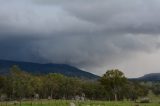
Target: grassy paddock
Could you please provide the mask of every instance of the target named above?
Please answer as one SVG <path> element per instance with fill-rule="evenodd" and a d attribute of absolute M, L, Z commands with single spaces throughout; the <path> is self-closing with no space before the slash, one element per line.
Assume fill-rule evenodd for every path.
<path fill-rule="evenodd" d="M 72 102 L 76 104 L 76 106 L 160 106 L 160 103 L 157 102 L 156 104 L 156 102 L 152 103 L 138 103 L 123 101 L 119 102 L 115 102 L 101 101 L 90 101 L 80 102 L 76 101 L 62 100 L 39 100 L 37 101 L 24 101 L 20 102 L 16 101 L 15 103 L 15 101 L 9 102 L 0 102 L 0 106 L 69 106 L 70 102 Z"/>

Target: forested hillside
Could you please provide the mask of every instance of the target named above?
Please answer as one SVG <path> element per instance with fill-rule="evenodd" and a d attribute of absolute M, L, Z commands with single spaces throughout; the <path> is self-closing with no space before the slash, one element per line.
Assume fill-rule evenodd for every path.
<path fill-rule="evenodd" d="M 62 74 L 68 76 L 77 77 L 87 79 L 97 79 L 100 77 L 98 76 L 93 74 L 79 69 L 75 67 L 65 64 L 42 64 L 38 63 L 24 62 L 11 61 L 5 60 L 0 60 L 0 74 L 7 74 L 9 73 L 9 69 L 14 65 L 16 65 L 21 68 L 21 69 L 26 71 L 30 73 L 37 74 L 42 74 L 57 73 Z"/>

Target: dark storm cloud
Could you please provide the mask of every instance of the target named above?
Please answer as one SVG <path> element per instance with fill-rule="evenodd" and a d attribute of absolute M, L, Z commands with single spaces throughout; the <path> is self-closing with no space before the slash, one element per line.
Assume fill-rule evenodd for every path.
<path fill-rule="evenodd" d="M 124 0 L 100 0 L 68 0 L 70 1 L 62 0 L 0 0 L 0 51 L 1 49 L 0 58 L 3 59 L 9 59 L 27 61 L 42 62 L 65 63 L 77 66 L 83 68 L 102 67 L 109 64 L 118 64 L 131 58 L 135 55 L 139 53 L 152 53 L 159 49 L 160 42 L 159 38 L 160 30 L 160 16 L 159 12 L 160 8 L 160 0 L 136 0 L 132 1 Z"/>
<path fill-rule="evenodd" d="M 159 33 L 160 23 L 158 20 L 160 16 L 159 13 L 159 8 L 160 10 L 159 4 L 160 2 L 157 0 L 149 1 L 151 0 L 138 0 L 134 1 L 122 0 L 118 1 L 114 0 L 103 0 L 99 1 L 95 0 L 70 0 L 70 2 L 64 0 L 56 1 L 58 0 L 51 1 L 53 0 L 42 1 L 44 0 L 36 0 L 34 1 L 39 1 L 39 3 L 43 5 L 44 3 L 52 5 L 56 5 L 60 6 L 66 11 L 70 13 L 78 19 L 80 20 L 84 20 L 95 24 L 99 26 L 97 27 L 102 30 L 99 31 L 106 31 L 108 34 L 109 32 L 116 33 L 146 33 L 144 34 L 153 33 L 151 34 Z"/>

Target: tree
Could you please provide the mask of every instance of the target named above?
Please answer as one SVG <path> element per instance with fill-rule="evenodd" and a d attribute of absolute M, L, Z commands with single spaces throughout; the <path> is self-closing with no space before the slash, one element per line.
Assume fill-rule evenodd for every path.
<path fill-rule="evenodd" d="M 63 81 L 64 77 L 63 75 L 54 73 L 51 73 L 47 75 L 45 81 L 45 86 L 47 93 L 48 91 L 48 96 L 49 94 L 52 99 L 53 97 L 56 98 L 58 90 L 60 89 L 60 85 Z"/>
<path fill-rule="evenodd" d="M 119 100 L 118 99 L 118 92 L 119 94 L 125 84 L 127 83 L 127 80 L 123 73 L 124 72 L 119 71 L 121 70 L 115 69 L 111 69 L 113 70 L 108 70 L 102 77 L 100 80 L 101 84 L 105 86 L 106 90 L 110 92 L 112 97 L 110 98 L 114 97 L 115 101 Z"/>
<path fill-rule="evenodd" d="M 0 76 L 0 94 L 3 92 L 4 88 L 4 81 L 5 81 L 4 77 Z"/>
<path fill-rule="evenodd" d="M 64 77 L 63 81 L 60 85 L 60 87 L 59 91 L 60 89 L 59 93 L 63 95 L 62 96 L 66 98 L 67 99 L 71 99 L 75 97 L 73 96 L 80 95 L 82 94 L 82 90 L 81 87 L 82 89 L 81 85 L 82 85 L 80 80 L 77 78 L 68 77 Z"/>
<path fill-rule="evenodd" d="M 14 66 L 10 68 L 11 73 L 9 77 L 8 75 L 9 79 L 8 77 L 8 84 L 9 82 L 11 86 L 10 86 L 12 89 L 12 97 L 13 99 L 17 98 L 22 99 L 24 97 L 30 97 L 33 93 L 34 89 L 31 85 L 31 81 L 32 77 L 29 73 L 22 71 L 18 66 Z"/>
<path fill-rule="evenodd" d="M 46 82 L 44 82 L 44 78 L 46 77 L 43 76 L 32 76 L 30 80 L 30 92 L 32 92 L 32 96 L 35 96 L 37 94 L 39 94 L 41 98 L 44 97 L 45 94 L 46 96 L 46 92 L 44 92 L 45 90 L 44 91 L 45 86 L 44 86 Z M 33 94 L 34 94 L 35 95 L 33 95 Z"/>
<path fill-rule="evenodd" d="M 102 86 L 99 82 L 95 81 L 83 81 L 83 87 L 82 85 L 83 90 L 82 88 L 84 95 L 85 93 L 85 97 L 93 100 L 100 100 L 109 99 L 107 97 L 108 95 L 103 85 Z"/>
<path fill-rule="evenodd" d="M 160 83 L 156 83 L 152 85 L 151 89 L 154 94 L 158 96 L 159 94 L 160 96 Z"/>

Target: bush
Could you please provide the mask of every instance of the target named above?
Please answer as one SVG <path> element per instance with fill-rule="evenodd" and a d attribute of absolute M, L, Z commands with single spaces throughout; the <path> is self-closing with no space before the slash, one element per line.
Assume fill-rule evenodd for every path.
<path fill-rule="evenodd" d="M 150 102 L 149 98 L 142 98 L 140 101 L 140 103 L 149 103 Z"/>

